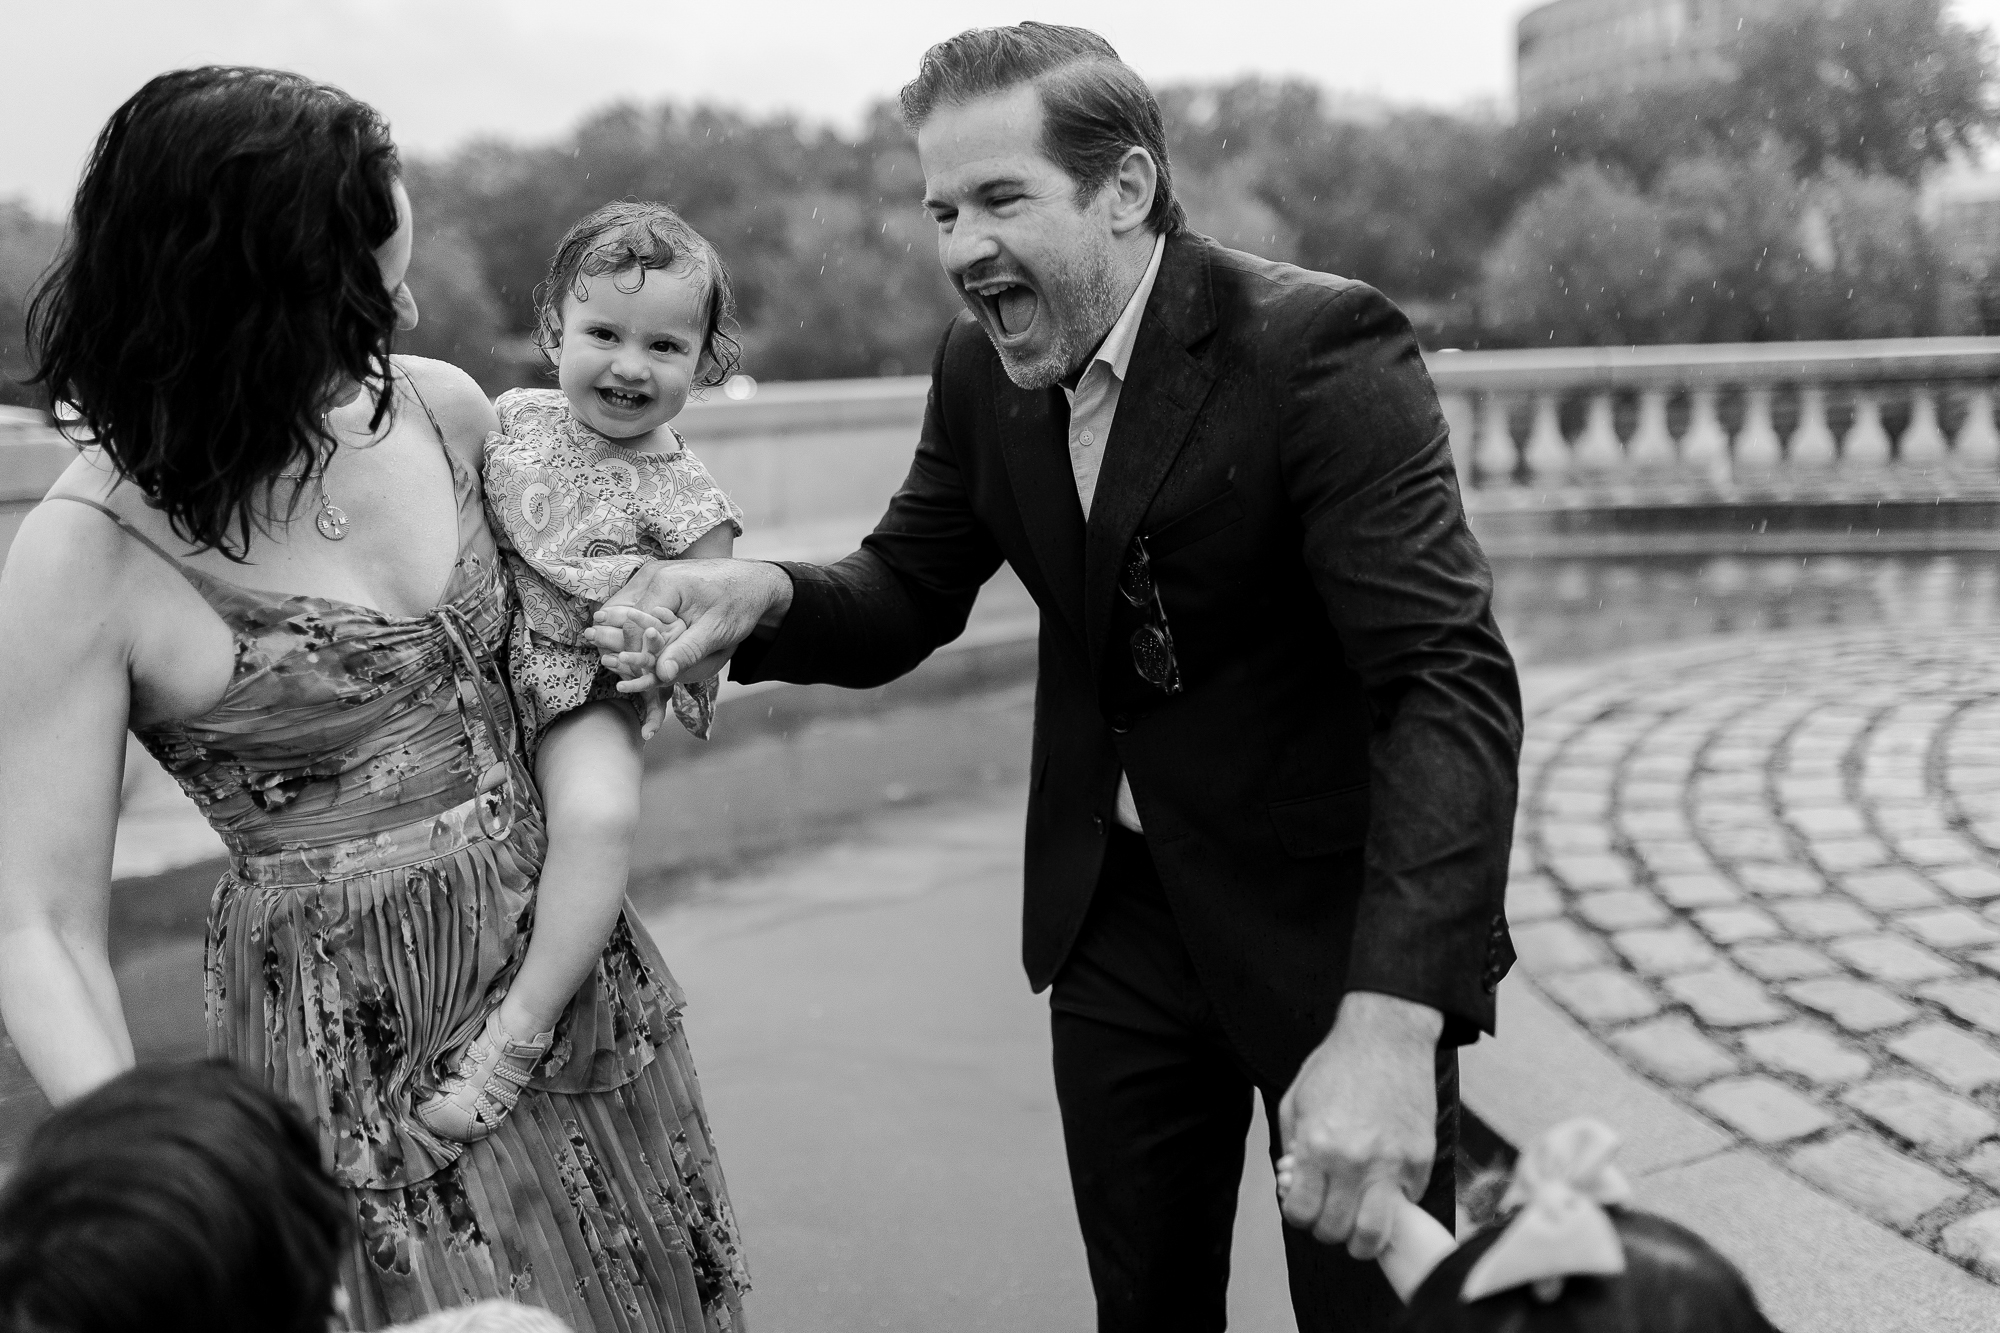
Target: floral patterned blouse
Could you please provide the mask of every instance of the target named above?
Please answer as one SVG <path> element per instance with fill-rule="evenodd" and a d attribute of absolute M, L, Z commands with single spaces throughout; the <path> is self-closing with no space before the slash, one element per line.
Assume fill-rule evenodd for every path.
<path fill-rule="evenodd" d="M 514 681 L 531 735 L 539 735 L 557 716 L 595 698 L 620 698 L 584 636 L 594 612 L 650 560 L 676 558 L 700 537 L 725 524 L 741 536 L 743 514 L 684 443 L 670 454 L 630 453 L 577 418 L 560 390 L 515 389 L 496 401 L 503 430 L 486 440 L 484 476 L 488 514 L 519 592 L 523 614 L 511 656 Z M 715 684 L 674 687 L 673 708 L 683 725 L 699 737 L 709 734 Z"/>

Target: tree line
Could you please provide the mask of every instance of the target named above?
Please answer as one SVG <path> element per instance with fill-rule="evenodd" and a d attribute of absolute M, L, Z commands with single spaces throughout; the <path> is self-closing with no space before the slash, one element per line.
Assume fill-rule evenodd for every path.
<path fill-rule="evenodd" d="M 1975 151 L 1999 124 L 1992 42 L 1947 15 L 1943 0 L 1813 0 L 1745 23 L 1732 56 L 1737 78 L 1633 94 L 1503 122 L 1499 118 L 1360 106 L 1302 82 L 1259 80 L 1161 89 L 1175 180 L 1195 227 L 1234 247 L 1371 282 L 1406 307 L 1428 346 L 1495 347 L 1901 336 L 2000 329 L 2000 253 L 1958 245 L 1925 214 L 1922 182 L 1954 155 Z M 673 202 L 721 251 L 735 279 L 747 372 L 771 380 L 920 373 L 957 302 L 938 270 L 913 141 L 884 102 L 852 133 L 717 106 L 609 106 L 547 145 L 483 142 L 405 165 L 419 227 L 410 280 L 425 317 L 401 348 L 457 361 L 492 390 L 540 379 L 530 346 L 531 294 L 569 222 L 609 199 L 635 197 Z M 0 401 L 28 401 L 20 318 L 27 290 L 60 243 L 60 227 L 17 204 L 0 206 Z"/>

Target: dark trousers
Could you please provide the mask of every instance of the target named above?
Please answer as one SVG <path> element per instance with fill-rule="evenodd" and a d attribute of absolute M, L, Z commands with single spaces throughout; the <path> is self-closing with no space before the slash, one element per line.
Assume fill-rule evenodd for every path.
<path fill-rule="evenodd" d="M 1262 1095 L 1277 1158 L 1277 1106 L 1287 1087 L 1263 1082 L 1235 1053 L 1194 970 L 1142 837 L 1118 828 L 1112 839 L 1089 918 L 1053 989 L 1051 1003 L 1055 1078 L 1075 1199 L 1097 1301 L 1099 1333 L 1212 1333 L 1225 1328 L 1229 1252 L 1253 1095 Z M 1339 1246 L 1323 1246 L 1307 1233 L 1284 1227 L 1291 1297 L 1300 1333 L 1388 1333 L 1403 1309 L 1375 1262 L 1356 1262 Z M 1422 1205 L 1448 1227 L 1453 1224 L 1458 1108 L 1455 1051 L 1438 1053 L 1438 1158 Z M 1273 1203 L 1270 1224 L 1284 1226 Z"/>

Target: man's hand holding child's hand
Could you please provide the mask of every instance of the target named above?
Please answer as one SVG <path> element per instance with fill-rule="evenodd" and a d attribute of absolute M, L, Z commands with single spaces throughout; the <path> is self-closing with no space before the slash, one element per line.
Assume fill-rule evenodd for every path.
<path fill-rule="evenodd" d="M 650 740 L 665 720 L 665 689 L 659 686 L 654 672 L 660 653 L 686 628 L 677 618 L 663 620 L 636 606 L 622 605 L 606 607 L 597 619 L 597 631 L 609 629 L 616 633 L 618 646 L 614 649 L 604 642 L 608 635 L 593 632 L 591 639 L 598 648 L 601 664 L 620 678 L 616 688 L 622 693 L 644 693 L 645 716 L 642 725 L 642 740 Z"/>

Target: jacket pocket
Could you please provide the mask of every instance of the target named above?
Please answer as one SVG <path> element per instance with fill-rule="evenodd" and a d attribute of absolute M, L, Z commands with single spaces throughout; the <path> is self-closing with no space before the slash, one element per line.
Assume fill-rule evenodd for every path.
<path fill-rule="evenodd" d="M 1333 792 L 1270 804 L 1269 813 L 1282 847 L 1293 858 L 1308 858 L 1355 850 L 1365 844 L 1369 815 L 1369 786 L 1363 784 Z"/>
<path fill-rule="evenodd" d="M 1164 525 L 1145 537 L 1147 548 L 1152 557 L 1158 558 L 1211 535 L 1242 519 L 1243 509 L 1232 487 Z"/>

